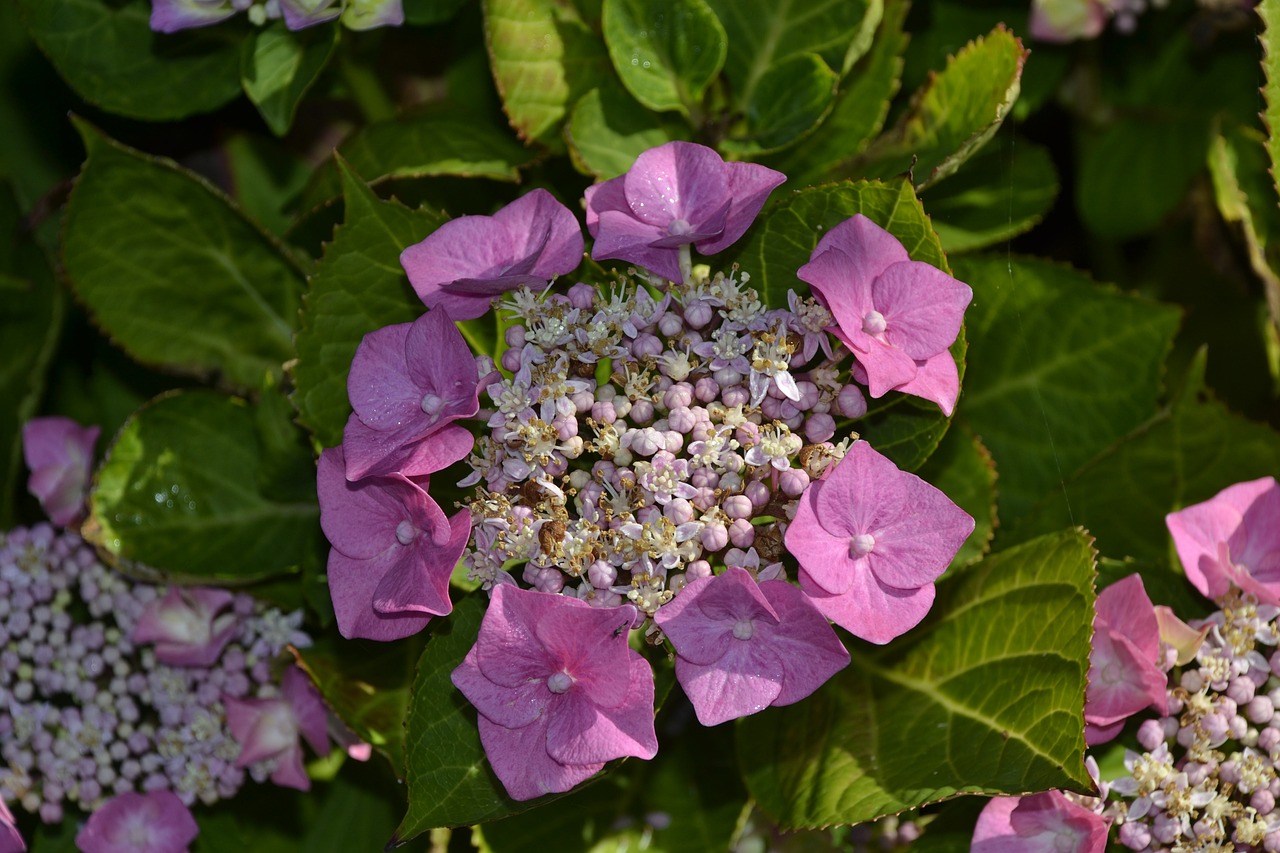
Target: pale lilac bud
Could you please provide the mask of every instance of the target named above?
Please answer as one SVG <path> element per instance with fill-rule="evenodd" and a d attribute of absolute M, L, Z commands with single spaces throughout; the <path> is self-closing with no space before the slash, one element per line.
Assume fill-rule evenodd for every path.
<path fill-rule="evenodd" d="M 1240 778 L 1239 768 L 1237 762 L 1233 760 L 1223 761 L 1218 770 L 1219 779 L 1233 785 L 1239 782 Z M 1206 723 L 1210 717 L 1219 716 L 1212 714 L 1205 717 Z M 1196 781 L 1191 784 L 1199 784 Z"/>
<path fill-rule="evenodd" d="M 629 447 L 634 454 L 647 457 L 652 456 L 660 450 L 665 450 L 665 435 L 652 428 L 648 427 L 629 431 L 624 438 L 624 446 Z"/>
<path fill-rule="evenodd" d="M 684 438 L 678 431 L 672 430 L 668 430 L 664 432 L 665 438 L 665 448 L 668 453 L 675 454 L 679 454 L 683 447 Z"/>
<path fill-rule="evenodd" d="M 1225 694 L 1239 705 L 1248 704 L 1253 698 L 1256 691 L 1256 686 L 1253 681 L 1246 677 L 1232 679 Z"/>
<path fill-rule="evenodd" d="M 753 514 L 753 506 L 751 501 L 745 494 L 733 494 L 725 498 L 722 503 L 722 509 L 730 519 L 747 519 Z M 725 475 L 722 479 L 722 483 L 726 481 L 729 475 Z"/>
<path fill-rule="evenodd" d="M 691 410 L 687 407 L 682 406 L 671 410 L 668 416 L 667 421 L 670 428 L 678 433 L 689 434 L 697 423 L 697 419 Z"/>
<path fill-rule="evenodd" d="M 591 418 L 598 423 L 606 423 L 611 424 L 615 422 L 617 418 L 614 403 L 610 401 L 597 401 L 591 405 Z"/>
<path fill-rule="evenodd" d="M 754 542 L 754 528 L 749 521 L 744 518 L 737 518 L 730 524 L 729 533 L 731 543 L 737 548 L 746 549 L 750 548 Z"/>
<path fill-rule="evenodd" d="M 607 589 L 615 584 L 617 576 L 617 568 L 604 560 L 597 560 L 592 563 L 588 570 L 588 579 L 592 586 L 598 589 Z"/>
<path fill-rule="evenodd" d="M 546 568 L 538 570 L 532 584 L 538 590 L 546 593 L 557 594 L 563 589 L 565 581 L 564 575 L 556 569 Z"/>
<path fill-rule="evenodd" d="M 661 516 L 661 510 L 656 506 L 646 506 L 636 510 L 635 515 L 636 520 L 641 524 L 651 524 L 657 521 Z"/>
<path fill-rule="evenodd" d="M 525 342 L 525 335 L 526 331 L 524 327 L 520 325 L 514 325 L 506 328 L 504 332 L 504 340 L 508 346 L 517 349 L 522 348 Z"/>
<path fill-rule="evenodd" d="M 693 471 L 690 478 L 690 484 L 696 488 L 701 488 L 705 487 L 714 488 L 719 484 L 719 476 L 715 471 L 705 468 L 698 468 Z"/>
<path fill-rule="evenodd" d="M 784 418 L 782 410 L 782 400 L 767 395 L 761 402 L 760 406 L 762 412 L 765 417 L 771 420 L 780 420 Z"/>
<path fill-rule="evenodd" d="M 664 348 L 660 339 L 650 333 L 642 333 L 633 340 L 630 345 L 630 350 L 635 359 L 655 358 L 663 352 Z"/>
<path fill-rule="evenodd" d="M 1119 841 L 1131 850 L 1145 850 L 1151 842 L 1151 832 L 1148 826 L 1140 821 L 1129 821 L 1120 826 L 1118 835 Z"/>
<path fill-rule="evenodd" d="M 570 399 L 574 406 L 576 414 L 582 414 L 590 412 L 596 401 L 594 394 L 590 391 L 579 391 L 571 395 Z"/>
<path fill-rule="evenodd" d="M 749 498 L 754 508 L 759 509 L 768 504 L 771 494 L 769 487 L 760 480 L 754 480 L 749 482 L 744 490 L 744 494 Z"/>
<path fill-rule="evenodd" d="M 780 473 L 779 480 L 780 487 L 785 494 L 792 497 L 799 497 L 809 485 L 810 479 L 806 471 L 800 468 L 791 467 Z"/>
<path fill-rule="evenodd" d="M 715 522 L 704 525 L 700 537 L 701 544 L 705 550 L 711 552 L 720 551 L 729 544 L 729 534 L 726 526 L 720 523 Z M 692 565 L 688 570 L 692 574 Z"/>
<path fill-rule="evenodd" d="M 663 510 L 663 515 L 678 525 L 686 523 L 693 520 L 695 514 L 695 510 L 688 500 L 680 498 L 676 498 L 667 503 Z"/>
<path fill-rule="evenodd" d="M 516 348 L 510 348 L 505 351 L 501 358 L 501 364 L 503 368 L 510 372 L 514 373 L 519 371 L 521 366 L 521 350 Z"/>
<path fill-rule="evenodd" d="M 698 401 L 705 403 L 709 403 L 719 398 L 721 388 L 716 381 L 708 376 L 698 379 L 694 387 L 694 394 Z"/>
<path fill-rule="evenodd" d="M 663 396 L 663 403 L 669 411 L 682 407 L 688 407 L 693 404 L 694 396 L 694 387 L 685 381 L 674 384 L 666 390 Z"/>
<path fill-rule="evenodd" d="M 806 380 L 801 380 L 796 383 L 797 388 L 800 392 L 800 399 L 794 403 L 799 410 L 808 411 L 819 401 L 820 393 L 817 385 L 810 381 Z"/>
<path fill-rule="evenodd" d="M 814 413 L 809 415 L 804 424 L 804 435 L 810 443 L 819 443 L 827 441 L 833 437 L 836 431 L 836 424 L 834 418 L 824 413 Z"/>
<path fill-rule="evenodd" d="M 1270 722 L 1275 713 L 1275 708 L 1269 696 L 1264 695 L 1253 698 L 1248 704 L 1246 710 L 1249 720 L 1260 726 Z"/>
<path fill-rule="evenodd" d="M 1137 733 L 1137 740 L 1146 751 L 1154 751 L 1165 739 L 1164 727 L 1156 719 L 1147 719 L 1140 726 Z"/>
<path fill-rule="evenodd" d="M 1176 736 L 1176 742 L 1183 747 L 1190 747 L 1196 741 L 1197 735 L 1193 726 L 1185 726 L 1180 728 Z"/>
<path fill-rule="evenodd" d="M 666 588 L 675 593 L 679 593 L 687 584 L 689 580 L 683 572 L 678 574 L 670 575 L 667 579 Z"/>
<path fill-rule="evenodd" d="M 759 443 L 759 425 L 747 420 L 737 428 L 734 435 L 735 438 L 741 446 L 748 447 Z"/>
<path fill-rule="evenodd" d="M 706 560 L 699 559 L 689 563 L 686 570 L 686 576 L 690 580 L 706 577 L 710 577 L 712 573 L 711 564 Z"/>
<path fill-rule="evenodd" d="M 569 302 L 572 307 L 582 310 L 589 310 L 593 306 L 596 293 L 594 288 L 590 285 L 579 282 L 570 287 L 567 293 L 567 297 Z"/>
<path fill-rule="evenodd" d="M 1265 815 L 1274 810 L 1275 804 L 1275 797 L 1266 788 L 1255 791 L 1251 796 L 1250 805 L 1261 815 Z"/>
<path fill-rule="evenodd" d="M 1182 673 L 1180 681 L 1181 686 L 1189 693 L 1194 693 L 1199 691 L 1204 685 L 1204 680 L 1198 670 L 1187 670 Z"/>
<path fill-rule="evenodd" d="M 743 380 L 743 374 L 736 370 L 730 367 L 725 367 L 713 372 L 712 377 L 722 388 L 728 389 L 738 385 Z M 726 405 L 736 405 L 736 403 L 730 403 L 726 400 Z M 746 397 L 749 399 L 749 392 Z"/>
<path fill-rule="evenodd" d="M 710 487 L 700 487 L 696 496 L 690 499 L 695 507 L 705 512 L 709 510 L 716 505 L 717 499 L 714 488 Z"/>
<path fill-rule="evenodd" d="M 578 434 L 578 422 L 576 417 L 558 417 L 552 420 L 551 426 L 556 430 L 558 438 L 562 441 L 568 440 Z"/>
<path fill-rule="evenodd" d="M 649 400 L 641 399 L 634 402 L 631 406 L 629 414 L 630 420 L 638 424 L 647 424 L 653 419 L 654 413 L 654 406 Z"/>
<path fill-rule="evenodd" d="M 666 312 L 658 321 L 657 325 L 660 332 L 665 337 L 670 338 L 679 334 L 683 329 L 683 320 L 679 315 L 673 312 Z"/>
<path fill-rule="evenodd" d="M 718 378 L 717 381 L 722 389 L 720 400 L 727 407 L 732 407 L 744 405 L 750 402 L 751 396 L 749 390 L 744 386 L 735 384 L 738 380 L 729 383 L 721 382 Z"/>
<path fill-rule="evenodd" d="M 587 599 L 589 605 L 598 608 L 610 608 L 620 606 L 624 601 L 620 595 L 609 590 L 597 590 L 595 594 Z"/>
<path fill-rule="evenodd" d="M 837 410 L 842 416 L 850 418 L 859 418 L 865 415 L 867 411 L 867 402 L 861 390 L 853 385 L 846 385 L 840 392 L 837 398 L 836 405 Z"/>
<path fill-rule="evenodd" d="M 736 470 L 726 470 L 720 477 L 719 488 L 725 492 L 733 492 L 739 490 L 742 486 L 742 478 Z M 733 456 L 729 459 L 740 457 Z M 726 469 L 731 466 L 725 465 Z"/>
<path fill-rule="evenodd" d="M 1248 723 L 1243 716 L 1237 714 L 1230 717 L 1228 723 L 1228 732 L 1231 739 L 1238 740 L 1243 739 L 1248 731 Z"/>
<path fill-rule="evenodd" d="M 1181 834 L 1181 824 L 1179 819 L 1162 812 L 1156 815 L 1152 823 L 1152 834 L 1156 840 L 1163 844 L 1173 844 Z"/>
<path fill-rule="evenodd" d="M 1275 750 L 1277 746 L 1280 746 L 1280 730 L 1273 727 L 1268 727 L 1261 730 L 1258 735 L 1257 744 L 1257 749 L 1267 752 Z"/>
<path fill-rule="evenodd" d="M 706 303 L 701 301 L 697 301 L 684 307 L 684 320 L 692 329 L 701 329 L 711 322 L 714 315 L 712 307 Z"/>

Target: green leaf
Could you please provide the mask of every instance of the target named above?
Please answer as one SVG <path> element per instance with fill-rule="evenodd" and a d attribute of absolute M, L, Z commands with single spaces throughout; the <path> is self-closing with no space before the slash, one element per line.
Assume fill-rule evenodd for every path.
<path fill-rule="evenodd" d="M 626 172 L 640 153 L 674 139 L 688 140 L 689 134 L 687 127 L 663 120 L 645 109 L 619 85 L 611 81 L 607 81 L 584 96 L 575 107 L 566 134 L 570 153 L 580 170 L 602 179 L 610 179 Z"/>
<path fill-rule="evenodd" d="M 952 427 L 935 452 L 918 472 L 924 480 L 944 492 L 949 498 L 973 517 L 976 523 L 975 529 L 956 555 L 951 564 L 953 568 L 972 562 L 985 554 L 990 545 L 996 525 L 997 470 L 989 452 L 979 439 L 966 427 Z"/>
<path fill-rule="evenodd" d="M 276 458 L 264 459 L 265 446 L 255 409 L 242 401 L 208 391 L 197 390 L 161 396 L 138 411 L 117 435 L 91 489 L 91 518 L 86 524 L 86 536 L 123 568 L 153 569 L 167 575 L 210 581 L 249 581 L 291 571 L 308 560 L 320 561 L 319 509 L 314 496 L 314 463 L 308 450 L 299 442 L 284 459 L 278 442 L 271 442 Z"/>
<path fill-rule="evenodd" d="M 974 288 L 974 299 L 967 312 L 966 325 L 973 349 L 958 413 L 990 450 L 1001 473 L 1000 516 L 1007 525 L 1029 512 L 1033 503 L 1088 460 L 1154 414 L 1164 361 L 1180 318 L 1177 309 L 1116 292 L 1067 267 L 1041 261 L 1000 256 L 955 258 L 956 276 Z"/>
<path fill-rule="evenodd" d="M 746 113 L 745 127 L 740 134 L 723 140 L 720 145 L 721 151 L 741 155 L 753 155 L 782 148 L 794 142 L 811 130 L 822 120 L 832 104 L 838 77 L 817 54 L 799 54 L 772 66 L 760 79 L 745 107 Z"/>
<path fill-rule="evenodd" d="M 110 112 L 150 121 L 172 120 L 216 109 L 236 97 L 240 90 L 240 46 L 246 32 L 241 25 L 228 24 L 171 34 L 154 33 L 149 27 L 150 4 L 145 0 L 110 3 L 100 0 L 19 0 L 34 39 L 70 86 L 87 101 Z"/>
<path fill-rule="evenodd" d="M 603 31 L 610 58 L 624 85 L 641 104 L 656 111 L 676 110 L 687 116 L 698 113 L 702 95 L 725 63 L 727 38 L 720 21 L 705 0 L 605 0 L 603 7 Z"/>
<path fill-rule="evenodd" d="M 283 21 L 278 21 L 254 33 L 244 44 L 241 69 L 241 80 L 245 93 L 254 104 L 273 133 L 281 137 L 289 130 L 299 102 L 326 66 L 337 42 L 338 28 L 334 25 L 322 26 L 296 32 L 287 29 Z"/>
<path fill-rule="evenodd" d="M 231 184 L 231 194 L 244 213 L 260 223 L 273 234 L 284 234 L 290 226 L 292 205 L 312 177 L 313 166 L 273 138 L 245 133 L 236 135 L 227 140 L 222 147 Z"/>
<path fill-rule="evenodd" d="M 902 29 L 909 5 L 902 0 L 888 0 L 884 5 L 883 17 L 869 53 L 838 89 L 830 112 L 824 121 L 798 144 L 779 154 L 764 158 L 763 162 L 787 174 L 794 187 L 817 183 L 840 164 L 847 164 L 866 147 L 867 142 L 881 129 L 891 100 L 897 91 L 902 67 L 901 55 L 908 41 Z"/>
<path fill-rule="evenodd" d="M 1267 131 L 1267 150 L 1274 189 L 1280 194 L 1280 139 L 1277 135 L 1280 131 L 1280 29 L 1276 26 L 1280 18 L 1280 0 L 1261 0 L 1257 8 L 1265 27 L 1260 37 L 1263 53 L 1262 66 L 1266 79 L 1262 91 L 1266 105 L 1262 115 Z"/>
<path fill-rule="evenodd" d="M 929 620 L 881 650 L 853 643 L 853 663 L 802 703 L 764 712 L 739 723 L 738 752 L 751 794 L 785 829 L 862 822 L 963 793 L 1021 793 L 1054 788 L 1088 791 L 1092 785 L 1084 769 L 1083 708 L 1093 610 L 1093 554 L 1087 534 L 1071 529 L 990 557 L 941 585 Z"/>
<path fill-rule="evenodd" d="M 1019 39 L 1000 24 L 985 37 L 973 40 L 948 61 L 947 66 L 914 95 L 910 106 L 891 130 L 874 142 L 852 166 L 853 173 L 869 177 L 885 177 L 911 171 L 917 187 L 922 188 L 951 174 L 997 131 L 1018 95 L 1021 71 L 1028 53 Z"/>
<path fill-rule="evenodd" d="M 608 59 L 598 38 L 583 21 L 571 4 L 547 0 L 484 0 L 485 32 L 494 78 L 510 123 L 523 141 L 539 143 L 555 152 L 563 151 L 562 127 L 573 105 L 608 72 Z"/>
<path fill-rule="evenodd" d="M 921 194 L 943 246 L 949 253 L 973 250 L 1005 241 L 1035 227 L 1052 206 L 1058 191 L 1058 181 L 1051 157 L 1044 147 L 1016 137 L 998 138 L 977 153 L 960 172 L 933 186 Z"/>
<path fill-rule="evenodd" d="M 292 399 L 299 412 L 298 421 L 312 431 L 322 446 L 335 446 L 341 442 L 343 428 L 350 413 L 346 386 L 351 360 L 364 334 L 387 325 L 414 321 L 424 309 L 410 286 L 399 259 L 402 250 L 424 239 L 445 221 L 445 217 L 422 210 L 413 211 L 394 201 L 381 201 L 344 162 L 339 161 L 344 193 L 346 222 L 338 228 L 311 278 L 302 313 L 302 325 L 297 337 L 297 361 L 292 371 L 295 388 Z"/>
<path fill-rule="evenodd" d="M 441 23 L 448 20 L 454 16 L 462 6 L 466 4 L 467 0 L 404 0 L 403 6 L 406 23 L 414 25 L 425 25 Z"/>
<path fill-rule="evenodd" d="M 535 154 L 512 138 L 508 129 L 496 126 L 463 110 L 437 110 L 419 116 L 369 125 L 356 133 L 337 150 L 356 173 L 367 177 L 370 187 L 391 180 L 444 176 L 475 177 L 513 183 L 520 179 L 519 169 L 532 163 Z M 337 166 L 327 162 L 318 172 L 301 200 L 300 209 L 309 210 L 339 195 L 342 190 L 342 181 Z"/>
<path fill-rule="evenodd" d="M 63 262 L 68 279 L 98 325 L 138 361 L 196 375 L 218 374 L 232 386 L 242 389 L 258 388 L 265 376 L 281 376 L 283 362 L 290 358 L 302 281 L 298 271 L 275 242 L 247 220 L 211 185 L 168 160 L 149 157 L 111 140 L 83 122 L 77 122 L 89 154 L 68 204 L 63 229 Z"/>

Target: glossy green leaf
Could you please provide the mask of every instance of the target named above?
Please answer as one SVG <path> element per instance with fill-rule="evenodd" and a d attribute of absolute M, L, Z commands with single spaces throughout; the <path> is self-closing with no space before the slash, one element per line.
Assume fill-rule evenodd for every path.
<path fill-rule="evenodd" d="M 190 374 L 217 376 L 235 388 L 256 389 L 267 375 L 281 376 L 283 362 L 290 358 L 303 277 L 278 244 L 243 217 L 222 194 L 200 178 L 165 159 L 152 158 L 114 142 L 86 124 L 79 124 L 89 155 L 69 201 L 63 227 L 63 264 L 72 286 L 97 323 L 115 341 L 139 361 Z"/>
<path fill-rule="evenodd" d="M 1044 147 L 1017 137 L 1001 135 L 984 147 L 957 173 L 924 191 L 921 196 L 944 248 L 949 252 L 967 251 L 1003 242 L 1031 229 L 1047 214 L 1057 197 L 1058 181 L 1051 157 Z"/>
<path fill-rule="evenodd" d="M 281 20 L 253 34 L 244 44 L 241 68 L 241 80 L 245 93 L 256 106 L 271 131 L 277 135 L 284 135 L 289 129 L 300 101 L 325 68 L 337 42 L 337 27 L 333 25 L 315 27 L 296 32 L 288 30 Z"/>
<path fill-rule="evenodd" d="M 750 717 L 739 724 L 738 753 L 752 796 L 785 828 L 862 822 L 963 793 L 1020 793 L 1056 788 L 1086 791 L 1092 786 L 1084 768 L 1083 709 L 1093 608 L 1094 555 L 1086 533 L 1071 530 L 1041 538 L 987 559 L 938 586 L 938 597 L 926 622 L 883 649 L 852 643 L 853 663 L 803 702 Z"/>
<path fill-rule="evenodd" d="M 947 66 L 914 95 L 909 107 L 892 129 L 874 142 L 852 166 L 853 173 L 869 177 L 885 177 L 911 171 L 916 187 L 924 187 L 951 174 L 997 131 L 1018 95 L 1021 72 L 1028 53 L 1019 39 L 1001 25 L 983 38 L 975 39 L 948 61 Z"/>
<path fill-rule="evenodd" d="M 583 21 L 571 4 L 545 0 L 484 0 L 485 31 L 493 75 L 510 123 L 522 140 L 540 144 L 558 152 L 563 150 L 561 130 L 574 104 L 608 72 L 608 58 L 598 38 Z"/>
<path fill-rule="evenodd" d="M 1280 138 L 1276 135 L 1280 127 L 1280 22 L 1280 0 L 1261 0 L 1257 8 L 1264 24 L 1264 30 L 1260 37 L 1263 54 L 1262 65 L 1266 80 L 1262 90 L 1266 105 L 1263 116 L 1268 131 L 1266 147 L 1270 163 L 1273 186 L 1280 194 Z"/>
<path fill-rule="evenodd" d="M 997 472 L 990 454 L 980 440 L 967 428 L 953 425 L 941 442 L 936 451 L 917 473 L 927 482 L 939 489 L 975 519 L 976 527 L 952 561 L 952 568 L 972 562 L 985 554 L 991 542 L 997 522 L 996 504 L 997 496 Z"/>
<path fill-rule="evenodd" d="M 399 260 L 402 249 L 419 242 L 446 220 L 439 214 L 409 209 L 395 201 L 381 201 L 344 162 L 338 161 L 344 187 L 346 221 L 336 231 L 312 277 L 302 312 L 302 326 L 297 335 L 297 361 L 292 371 L 295 388 L 293 400 L 299 412 L 299 422 L 311 430 L 322 446 L 335 446 L 342 441 L 342 431 L 350 413 L 346 385 L 352 357 L 365 334 L 386 325 L 412 321 L 425 310 L 411 288 Z"/>
<path fill-rule="evenodd" d="M 753 155 L 782 148 L 794 142 L 811 130 L 821 121 L 831 106 L 838 77 L 818 55 L 810 53 L 793 56 L 771 67 L 759 80 L 745 106 L 746 118 L 742 133 L 721 141 L 720 150 L 740 155 Z"/>
<path fill-rule="evenodd" d="M 972 346 L 965 386 L 957 411 L 990 450 L 1000 473 L 1000 516 L 1006 525 L 1029 512 L 1032 504 L 1088 460 L 1154 414 L 1162 376 L 1162 365 L 1179 322 L 1178 310 L 1102 287 L 1070 268 L 1038 260 L 998 257 L 955 258 L 956 276 L 974 288 L 974 298 L 965 319 Z"/>
<path fill-rule="evenodd" d="M 908 41 L 902 27 L 910 4 L 902 0 L 886 0 L 883 15 L 869 52 L 840 86 L 832 103 L 832 109 L 823 122 L 797 145 L 776 155 L 764 157 L 763 162 L 786 173 L 794 188 L 817 183 L 833 169 L 854 159 L 881 128 L 887 115 L 890 102 L 898 90 L 902 64 L 901 55 Z"/>
<path fill-rule="evenodd" d="M 164 575 L 208 581 L 249 581 L 295 570 L 304 562 L 321 560 L 322 539 L 314 487 L 314 463 L 309 449 L 300 441 L 285 451 L 277 440 L 265 440 L 253 405 L 212 392 L 197 390 L 162 396 L 137 411 L 115 438 L 91 491 L 91 518 L 86 524 L 86 536 L 124 568 L 153 569 Z M 272 459 L 263 458 L 269 447 Z"/>
<path fill-rule="evenodd" d="M 172 34 L 153 33 L 149 25 L 151 6 L 147 0 L 128 0 L 111 3 L 100 0 L 19 0 L 34 39 L 70 86 L 87 101 L 110 112 L 147 120 L 171 120 L 216 109 L 236 97 L 240 91 L 240 46 L 247 32 L 235 22 Z"/>
<path fill-rule="evenodd" d="M 610 57 L 624 85 L 641 104 L 656 111 L 678 111 L 687 116 L 696 111 L 704 93 L 725 62 L 727 38 L 719 20 L 705 0 L 604 0 L 602 29 Z"/>
<path fill-rule="evenodd" d="M 602 179 L 613 178 L 627 171 L 640 153 L 674 139 L 689 139 L 687 127 L 663 120 L 646 110 L 619 85 L 609 81 L 583 96 L 574 109 L 566 134 L 570 153 L 581 170 Z"/>

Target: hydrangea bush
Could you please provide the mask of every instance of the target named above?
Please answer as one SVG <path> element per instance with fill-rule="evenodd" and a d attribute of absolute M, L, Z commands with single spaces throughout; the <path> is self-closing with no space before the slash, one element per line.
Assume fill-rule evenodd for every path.
<path fill-rule="evenodd" d="M 875 0 L 791 5 L 749 0 L 20 0 L 0 7 L 0 291 L 0 443 L 0 850 L 433 849 L 695 850 L 1264 851 L 1280 849 L 1280 673 L 1279 196 L 1276 189 L 1276 3 L 1100 0 Z"/>

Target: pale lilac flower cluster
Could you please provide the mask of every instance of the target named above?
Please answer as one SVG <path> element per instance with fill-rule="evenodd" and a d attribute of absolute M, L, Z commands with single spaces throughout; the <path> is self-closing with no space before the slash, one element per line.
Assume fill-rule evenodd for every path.
<path fill-rule="evenodd" d="M 281 656 L 287 646 L 306 646 L 310 640 L 300 629 L 301 611 L 286 615 L 246 595 L 210 590 L 181 590 L 132 581 L 106 568 L 79 536 L 43 525 L 0 533 L 0 795 L 51 824 L 61 820 L 66 806 L 92 812 L 114 795 L 130 792 L 171 791 L 182 803 L 211 802 L 233 796 L 249 776 L 261 782 L 279 770 L 276 758 L 242 761 L 247 740 L 235 737 L 227 719 L 232 702 L 262 701 L 279 694 Z"/>
<path fill-rule="evenodd" d="M 259 26 L 282 18 L 289 30 L 297 30 L 338 19 L 349 29 L 365 30 L 383 26 L 398 26 L 404 22 L 403 0 L 152 0 L 151 29 L 167 33 L 219 23 L 241 12 L 254 24 Z"/>

